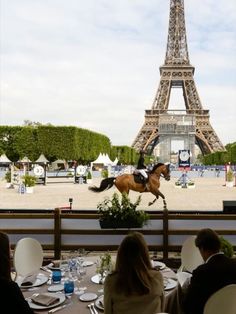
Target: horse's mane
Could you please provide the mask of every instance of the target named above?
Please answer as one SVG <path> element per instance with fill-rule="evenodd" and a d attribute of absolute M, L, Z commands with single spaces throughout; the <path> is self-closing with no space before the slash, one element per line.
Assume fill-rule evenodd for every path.
<path fill-rule="evenodd" d="M 165 164 L 161 163 L 157 163 L 159 164 L 154 165 L 151 171 L 150 170 L 150 175 L 152 172 L 153 174 L 155 170 L 159 167 Z"/>

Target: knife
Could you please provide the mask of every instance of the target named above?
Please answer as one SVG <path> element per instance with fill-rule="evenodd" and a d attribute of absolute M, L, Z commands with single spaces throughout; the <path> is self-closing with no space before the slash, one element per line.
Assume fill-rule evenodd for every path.
<path fill-rule="evenodd" d="M 48 311 L 48 314 L 51 314 L 56 312 L 66 307 L 68 305 L 66 304 L 59 306 Z"/>

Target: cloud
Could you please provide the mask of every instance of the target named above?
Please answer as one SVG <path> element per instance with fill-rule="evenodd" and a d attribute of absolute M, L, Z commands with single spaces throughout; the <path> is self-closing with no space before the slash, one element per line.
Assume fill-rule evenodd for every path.
<path fill-rule="evenodd" d="M 58 125 L 74 125 L 88 128 L 107 135 L 114 145 L 131 145 L 143 124 L 145 109 L 150 109 L 160 80 L 159 68 L 164 62 L 167 39 L 169 12 L 169 2 L 157 0 L 114 1 L 102 0 L 70 0 L 66 1 L 58 0 L 43 1 L 21 0 L 1 0 L 1 82 L 0 124 L 21 125 L 25 119 Z M 188 45 L 191 63 L 195 66 L 195 80 L 203 106 L 210 110 L 212 125 L 224 144 L 234 141 L 236 132 L 233 116 L 235 109 L 236 59 L 235 61 L 236 43 L 235 34 L 236 6 L 234 0 L 205 1 L 189 0 L 185 2 L 185 11 Z"/>

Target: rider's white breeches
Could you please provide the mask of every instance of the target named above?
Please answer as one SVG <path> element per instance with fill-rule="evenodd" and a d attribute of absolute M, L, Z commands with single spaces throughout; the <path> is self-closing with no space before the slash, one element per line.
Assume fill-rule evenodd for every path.
<path fill-rule="evenodd" d="M 145 169 L 138 169 L 138 170 L 145 179 L 149 178 L 148 177 L 148 176 Z"/>

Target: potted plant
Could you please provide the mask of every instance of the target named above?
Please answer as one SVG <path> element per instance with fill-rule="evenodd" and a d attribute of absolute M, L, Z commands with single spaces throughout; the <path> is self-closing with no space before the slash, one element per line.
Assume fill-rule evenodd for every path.
<path fill-rule="evenodd" d="M 175 187 L 178 188 L 182 188 L 182 185 L 180 181 L 176 181 L 175 183 Z"/>
<path fill-rule="evenodd" d="M 223 237 L 221 235 L 220 239 L 221 245 L 221 250 L 224 254 L 225 255 L 230 258 L 232 258 L 234 253 L 234 249 L 232 244 L 227 240 Z"/>
<path fill-rule="evenodd" d="M 10 188 L 11 184 L 11 172 L 9 169 L 5 174 L 5 176 L 4 177 L 7 183 L 6 184 L 6 188 Z"/>
<path fill-rule="evenodd" d="M 87 183 L 90 184 L 92 183 L 92 176 L 91 171 L 88 171 L 87 176 Z"/>
<path fill-rule="evenodd" d="M 145 211 L 141 210 L 136 210 L 137 206 L 141 203 L 141 195 L 137 198 L 136 202 L 132 203 L 126 193 L 123 193 L 120 200 L 117 193 L 114 193 L 111 199 L 107 198 L 102 202 L 97 205 L 98 212 L 100 216 L 99 220 L 101 228 L 139 228 L 143 227 L 143 225 L 148 223 L 149 215 Z"/>
<path fill-rule="evenodd" d="M 195 188 L 195 183 L 193 181 L 189 181 L 187 184 L 187 188 Z"/>
<path fill-rule="evenodd" d="M 108 178 L 108 170 L 107 169 L 103 169 L 101 173 L 103 179 L 104 178 Z"/>
<path fill-rule="evenodd" d="M 26 189 L 26 193 L 33 193 L 33 187 L 35 186 L 37 178 L 36 180 L 36 177 L 28 174 L 24 174 L 26 175 L 22 176 L 22 183 L 25 185 Z"/>
<path fill-rule="evenodd" d="M 233 187 L 234 183 L 234 173 L 230 167 L 226 174 L 226 186 L 229 187 Z"/>
<path fill-rule="evenodd" d="M 225 254 L 224 255 L 230 258 L 233 257 L 234 253 L 234 249 L 232 244 L 227 240 L 224 237 L 220 236 L 221 251 Z"/>

